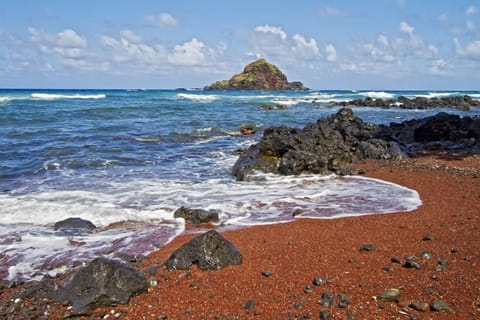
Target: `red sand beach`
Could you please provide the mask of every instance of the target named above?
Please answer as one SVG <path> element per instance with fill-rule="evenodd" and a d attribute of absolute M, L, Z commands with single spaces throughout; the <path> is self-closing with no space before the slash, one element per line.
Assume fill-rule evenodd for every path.
<path fill-rule="evenodd" d="M 233 243 L 243 254 L 243 264 L 218 271 L 204 272 L 195 267 L 188 271 L 169 271 L 160 267 L 150 281 L 153 285 L 147 293 L 133 298 L 128 305 L 108 308 L 94 311 L 92 318 L 129 319 L 327 319 L 377 319 L 480 319 L 480 156 L 444 159 L 439 155 L 409 160 L 396 165 L 379 162 L 370 162 L 361 166 L 366 170 L 366 176 L 386 180 L 417 190 L 423 202 L 422 206 L 415 211 L 390 214 L 328 220 L 299 219 L 291 223 L 262 226 L 222 232 L 223 236 Z M 164 262 L 174 250 L 196 235 L 184 234 L 143 260 L 142 271 Z M 49 302 L 46 318 L 61 319 L 68 314 L 67 306 Z M 397 302 L 380 302 L 379 295 L 387 288 L 399 289 L 400 295 Z M 431 311 L 430 304 L 440 299 L 449 307 L 447 311 Z M 421 269 L 407 268 L 403 266 L 408 256 L 414 256 Z M 22 289 L 18 288 L 0 290 L 0 300 L 10 299 L 12 293 Z M 329 305 L 321 304 L 323 293 L 329 291 L 336 297 Z M 19 308 L 36 308 L 27 301 L 19 302 Z M 360 251 L 359 247 L 366 244 L 374 245 L 372 251 Z M 4 318 L 16 319 L 13 311 Z M 316 284 L 311 283 L 318 276 Z"/>

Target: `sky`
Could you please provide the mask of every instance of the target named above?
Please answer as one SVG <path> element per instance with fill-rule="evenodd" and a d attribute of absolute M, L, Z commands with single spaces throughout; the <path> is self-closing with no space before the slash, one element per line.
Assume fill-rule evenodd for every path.
<path fill-rule="evenodd" d="M 240 72 L 246 64 L 259 58 L 265 58 L 283 71 L 290 81 L 301 81 L 311 89 L 442 90 L 480 90 L 480 0 L 417 0 L 269 1 L 234 1 L 216 0 L 200 1 L 120 0 L 84 1 L 48 0 L 0 0 L 0 88 L 187 88 L 202 87 L 218 80 L 227 79 Z"/>

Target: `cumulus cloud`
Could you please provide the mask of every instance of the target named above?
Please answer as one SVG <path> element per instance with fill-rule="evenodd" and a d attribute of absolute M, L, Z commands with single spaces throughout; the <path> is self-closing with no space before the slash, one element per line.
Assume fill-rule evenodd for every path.
<path fill-rule="evenodd" d="M 460 41 L 456 38 L 455 37 L 454 42 L 455 52 L 457 56 L 472 59 L 480 59 L 480 40 L 475 40 L 469 43 L 464 47 L 461 45 Z"/>
<path fill-rule="evenodd" d="M 257 32 L 263 33 L 270 34 L 280 37 L 280 39 L 284 40 L 287 38 L 287 34 L 283 31 L 281 27 L 279 27 L 271 26 L 267 24 L 265 25 L 256 27 L 255 30 Z"/>
<path fill-rule="evenodd" d="M 409 36 L 413 36 L 414 32 L 415 29 L 406 22 L 404 21 L 403 20 L 400 24 L 399 28 L 401 32 L 408 34 Z"/>
<path fill-rule="evenodd" d="M 175 46 L 173 52 L 168 55 L 168 61 L 175 65 L 183 65 L 187 66 L 196 65 L 201 65 L 206 63 L 208 58 L 213 55 L 213 50 L 209 48 L 202 42 L 195 38 L 187 42 Z"/>
<path fill-rule="evenodd" d="M 30 36 L 30 41 L 35 44 L 42 53 L 49 54 L 58 54 L 61 58 L 68 59 L 81 59 L 87 57 L 88 55 L 87 49 L 88 45 L 86 38 L 78 34 L 73 29 L 66 29 L 57 33 L 49 33 L 42 30 L 31 27 L 27 29 Z"/>
<path fill-rule="evenodd" d="M 147 17 L 147 21 L 153 25 L 165 27 L 177 27 L 179 23 L 177 19 L 172 15 L 170 13 L 164 12 L 156 16 L 149 16 Z"/>
<path fill-rule="evenodd" d="M 438 76 L 446 75 L 447 73 L 447 62 L 443 59 L 437 59 L 432 61 L 428 69 L 428 73 L 432 75 L 440 75 Z"/>
<path fill-rule="evenodd" d="M 331 44 L 327 44 L 325 47 L 325 49 L 326 57 L 327 61 L 331 62 L 335 62 L 337 60 L 336 51 L 335 47 Z"/>

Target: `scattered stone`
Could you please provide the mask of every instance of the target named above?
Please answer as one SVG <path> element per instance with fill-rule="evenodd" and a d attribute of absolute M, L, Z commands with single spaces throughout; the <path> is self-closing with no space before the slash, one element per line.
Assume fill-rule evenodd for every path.
<path fill-rule="evenodd" d="M 434 300 L 436 301 L 432 301 L 432 302 L 430 305 L 430 309 L 433 311 L 445 311 L 449 310 L 449 308 L 447 304 L 444 301 L 440 300 Z"/>
<path fill-rule="evenodd" d="M 399 257 L 395 256 L 393 257 L 389 260 L 393 263 L 401 264 L 401 259 Z"/>
<path fill-rule="evenodd" d="M 318 303 L 323 306 L 330 306 L 333 304 L 335 297 L 334 293 L 332 291 L 328 290 L 329 291 L 324 291 L 322 294 L 322 300 Z"/>
<path fill-rule="evenodd" d="M 268 270 L 264 270 L 263 272 L 262 270 L 262 275 L 265 277 L 269 277 L 273 275 L 273 272 Z"/>
<path fill-rule="evenodd" d="M 77 217 L 71 217 L 73 218 L 68 218 L 64 220 L 59 221 L 54 224 L 54 230 L 66 235 L 79 235 L 87 233 L 91 233 L 96 227 L 91 221 L 87 220 Z"/>
<path fill-rule="evenodd" d="M 320 320 L 329 320 L 330 318 L 330 314 L 328 310 L 320 310 Z"/>
<path fill-rule="evenodd" d="M 248 312 L 254 308 L 256 304 L 255 300 L 251 299 L 249 300 L 248 300 L 244 308 L 247 312 Z"/>
<path fill-rule="evenodd" d="M 391 266 L 385 266 L 381 269 L 387 272 L 391 272 L 395 269 Z"/>
<path fill-rule="evenodd" d="M 72 315 L 81 315 L 90 314 L 92 310 L 98 307 L 102 307 L 109 306 L 113 304 L 127 304 L 132 296 L 147 292 L 148 287 L 148 283 L 144 277 L 137 271 L 125 264 L 119 262 L 101 257 L 93 260 L 85 267 L 77 271 L 63 288 L 61 288 L 56 296 L 56 301 L 61 301 L 68 300 L 72 306 Z"/>
<path fill-rule="evenodd" d="M 427 311 L 429 308 L 429 304 L 425 302 L 415 301 L 413 301 L 409 306 L 415 310 L 423 312 Z"/>
<path fill-rule="evenodd" d="M 454 247 L 451 248 L 451 253 L 457 253 L 458 252 L 458 248 Z"/>
<path fill-rule="evenodd" d="M 420 255 L 421 258 L 426 259 L 431 259 L 433 255 L 431 255 L 433 254 L 427 251 L 422 251 L 422 253 Z"/>
<path fill-rule="evenodd" d="M 191 240 L 175 251 L 173 253 L 165 263 L 165 266 L 170 270 L 188 270 L 191 265 L 195 264 L 202 270 L 217 270 L 222 269 L 230 265 L 238 265 L 242 263 L 242 255 L 235 246 L 223 237 L 215 230 L 211 230 Z"/>
<path fill-rule="evenodd" d="M 328 282 L 328 281 L 324 279 L 320 279 L 322 278 L 316 276 L 312 281 L 312 284 L 316 286 L 320 286 Z"/>
<path fill-rule="evenodd" d="M 373 251 L 375 248 L 373 244 L 366 244 L 362 245 L 359 249 L 360 252 L 367 251 Z"/>
<path fill-rule="evenodd" d="M 442 259 L 438 260 L 438 265 L 446 267 L 445 266 L 447 265 L 448 261 L 445 259 Z"/>
<path fill-rule="evenodd" d="M 338 294 L 337 296 L 338 302 L 338 307 L 341 308 L 345 308 L 350 304 L 350 300 L 349 300 L 348 296 L 347 296 L 343 294 Z"/>
<path fill-rule="evenodd" d="M 313 292 L 313 288 L 309 285 L 306 285 L 304 289 L 305 294 L 306 293 L 310 293 Z"/>
<path fill-rule="evenodd" d="M 420 264 L 417 262 L 413 260 L 408 260 L 404 263 L 403 267 L 406 268 L 410 268 L 420 270 L 421 268 Z"/>
<path fill-rule="evenodd" d="M 424 241 L 431 241 L 435 239 L 435 238 L 432 234 L 428 233 L 424 235 L 422 239 Z"/>
<path fill-rule="evenodd" d="M 184 218 L 186 223 L 194 224 L 215 223 L 219 221 L 219 216 L 218 212 L 210 210 L 196 209 L 185 208 L 183 205 L 181 208 L 177 209 L 174 213 L 174 218 Z"/>
<path fill-rule="evenodd" d="M 396 288 L 388 288 L 384 290 L 378 297 L 379 300 L 386 302 L 398 301 L 399 298 L 401 294 L 400 290 Z"/>

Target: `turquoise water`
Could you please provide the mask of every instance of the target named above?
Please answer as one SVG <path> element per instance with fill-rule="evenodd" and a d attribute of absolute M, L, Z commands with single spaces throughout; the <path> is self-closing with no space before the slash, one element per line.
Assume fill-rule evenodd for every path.
<path fill-rule="evenodd" d="M 372 179 L 306 176 L 294 177 L 279 177 L 266 175 L 254 182 L 236 182 L 229 172 L 236 159 L 235 150 L 246 148 L 260 139 L 263 130 L 270 126 L 285 124 L 300 127 L 319 118 L 336 112 L 339 108 L 330 106 L 333 101 L 342 101 L 367 97 L 394 98 L 400 96 L 442 96 L 468 94 L 478 99 L 480 92 L 428 92 L 320 91 L 298 92 L 219 92 L 156 90 L 4 90 L 0 91 L 0 278 L 29 278 L 54 266 L 62 266 L 100 254 L 143 254 L 162 246 L 184 230 L 183 221 L 173 219 L 173 211 L 182 205 L 220 210 L 221 226 L 243 226 L 290 221 L 292 209 L 301 208 L 309 217 L 326 218 L 414 209 L 421 202 L 415 191 Z M 397 122 L 431 115 L 441 111 L 466 115 L 479 115 L 480 110 L 474 108 L 468 113 L 450 109 L 417 110 L 358 108 L 354 112 L 366 121 L 377 123 Z M 52 223 L 73 216 L 79 216 L 90 220 L 100 227 L 100 231 L 80 239 L 85 245 L 73 248 L 68 240 L 52 231 Z M 252 136 L 239 135 L 239 128 L 246 124 L 254 125 L 258 131 Z M 268 111 L 260 109 L 261 104 L 285 104 L 289 109 Z"/>

